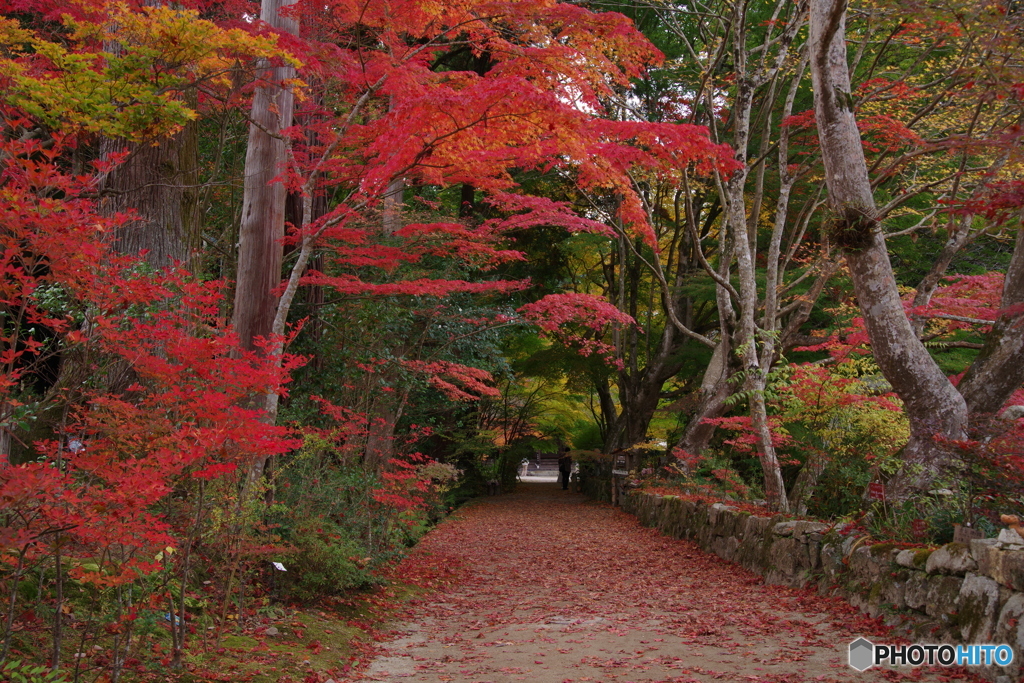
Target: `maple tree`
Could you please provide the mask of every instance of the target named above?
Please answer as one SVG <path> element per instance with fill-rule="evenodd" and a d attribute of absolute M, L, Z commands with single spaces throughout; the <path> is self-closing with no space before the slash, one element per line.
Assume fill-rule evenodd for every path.
<path fill-rule="evenodd" d="M 676 445 L 693 452 L 706 448 L 714 430 L 714 419 L 730 408 L 726 400 L 735 389 L 734 376 L 745 378 L 745 393 L 760 425 L 764 422 L 763 379 L 785 347 L 791 346 L 834 270 L 827 244 L 804 244 L 806 229 L 822 202 L 811 193 L 796 217 L 790 215 L 789 202 L 793 187 L 807 176 L 813 161 L 791 164 L 788 127 L 774 153 L 772 125 L 790 116 L 806 79 L 797 39 L 804 20 L 801 8 L 782 3 L 755 7 L 727 2 L 714 4 L 701 13 L 669 3 L 631 3 L 628 9 L 673 52 L 671 62 L 652 72 L 640 85 L 640 102 L 619 101 L 620 117 L 708 125 L 714 140 L 729 146 L 733 168 L 708 179 L 689 173 L 633 172 L 632 181 L 643 198 L 656 239 L 648 244 L 634 238 L 614 216 L 615 199 L 583 188 L 573 188 L 583 206 L 605 220 L 616 242 L 582 246 L 572 274 L 580 289 L 597 291 L 642 325 L 617 331 L 612 338 L 620 364 L 614 383 L 597 377 L 594 390 L 600 395 L 608 451 L 647 442 L 649 425 L 671 379 L 675 394 L 695 394 L 697 405 Z M 765 481 L 773 505 L 786 507 L 785 492 L 766 427 L 762 432 Z M 675 378 L 694 361 L 707 370 L 697 390 L 698 377 Z M 766 186 L 766 167 L 779 168 L 782 190 Z M 762 217 L 762 205 L 775 200 L 775 213 Z M 715 67 L 728 58 L 739 71 Z M 758 293 L 762 276 L 768 278 L 763 297 Z M 752 17 L 774 17 L 760 25 Z M 751 119 L 754 109 L 763 112 L 755 123 Z"/>
<path fill-rule="evenodd" d="M 472 5 L 427 9 L 410 2 L 409 12 L 392 15 L 377 6 L 338 5 L 336 19 L 313 44 L 315 54 L 332 44 L 316 68 L 325 86 L 345 93 L 342 102 L 327 102 L 306 112 L 303 137 L 292 136 L 288 170 L 280 178 L 300 194 L 303 208 L 290 240 L 295 242 L 296 258 L 273 312 L 267 298 L 259 312 L 235 314 L 275 319 L 270 333 L 283 335 L 291 304 L 300 285 L 316 284 L 345 294 L 443 296 L 460 292 L 508 291 L 513 283 L 452 280 L 437 278 L 375 281 L 359 275 L 305 271 L 315 251 L 322 248 L 338 267 L 376 267 L 387 273 L 403 262 L 414 264 L 433 248 L 445 250 L 476 268 L 488 268 L 519 255 L 494 247 L 504 233 L 537 225 L 562 225 L 574 231 L 607 231 L 604 225 L 580 217 L 567 205 L 517 193 L 510 171 L 560 165 L 572 171 L 584 186 L 621 193 L 620 217 L 638 234 L 646 233 L 646 218 L 626 173 L 633 168 L 695 167 L 702 172 L 723 164 L 720 152 L 697 127 L 616 122 L 593 115 L 606 109 L 604 99 L 656 56 L 619 16 L 593 14 L 554 3 L 487 5 L 488 20 L 479 19 Z M 471 227 L 449 222 L 415 223 L 395 230 L 393 201 L 386 222 L 372 228 L 359 224 L 366 211 L 392 196 L 396 181 L 437 186 L 470 185 L 492 211 L 505 215 Z M 487 53 L 491 65 L 487 70 L 459 71 L 446 68 L 445 57 L 453 51 Z M 347 198 L 321 215 L 313 216 L 314 197 L 327 189 L 344 192 Z M 402 400 L 381 408 L 385 442 L 402 412 Z M 320 8 L 305 10 L 300 2 L 296 13 L 313 28 L 323 19 Z M 351 41 L 352 31 L 373 33 L 378 42 Z M 273 281 L 274 267 L 259 269 Z M 428 245 L 439 238 L 449 246 Z"/>
<path fill-rule="evenodd" d="M 734 495 L 764 495 L 772 508 L 823 509 L 822 495 L 856 500 L 865 476 L 893 475 L 905 417 L 910 421 L 907 462 L 945 455 L 934 476 L 1020 467 L 1017 456 L 994 458 L 978 436 L 1021 385 L 1021 280 L 1018 19 L 997 1 L 922 7 L 914 22 L 890 2 L 865 3 L 848 28 L 854 51 L 836 36 L 834 74 L 853 78 L 838 106 L 848 139 L 843 152 L 824 133 L 836 111 L 812 107 L 811 72 L 820 80 L 820 15 L 806 38 L 807 11 L 824 3 L 624 2 L 608 13 L 552 0 L 381 1 L 173 3 L 28 0 L 3 4 L 0 13 L 0 182 L 4 273 L 0 290 L 0 490 L 6 513 L 0 528 L 2 659 L 34 656 L 81 679 L 94 666 L 115 681 L 126 673 L 164 613 L 171 640 L 165 663 L 181 667 L 195 627 L 220 639 L 249 598 L 271 599 L 265 563 L 273 557 L 302 568 L 274 589 L 302 600 L 366 583 L 450 506 L 489 480 L 511 479 L 517 459 L 548 441 L 617 449 L 681 449 Z M 846 203 L 835 169 L 863 168 L 856 191 L 871 219 L 868 249 L 862 223 L 830 218 L 821 207 Z M 961 255 L 1011 243 L 1016 250 L 970 270 Z M 870 428 L 888 436 L 869 461 L 855 435 Z M 864 311 L 855 319 L 837 251 L 841 249 Z M 72 658 L 71 631 L 104 653 Z M 912 348 L 926 373 L 907 372 L 896 347 Z M 947 428 L 935 439 L 930 405 L 947 409 Z M 1007 421 L 998 445 L 1016 449 L 1017 424 Z M 904 259 L 891 278 L 884 272 L 886 250 Z M 23 591 L 38 576 L 35 604 Z M 927 263 L 906 262 L 936 246 Z M 888 318 L 870 300 L 878 292 Z"/>
<path fill-rule="evenodd" d="M 271 41 L 197 20 L 195 13 L 116 5 L 56 16 L 67 33 L 55 39 L 4 17 L 4 132 L 0 178 L 4 217 L 3 354 L 3 462 L 0 476 L 5 513 L 2 536 L 5 600 L 1 659 L 16 653 L 15 634 L 38 616 L 18 601 L 27 575 L 51 576 L 38 586 L 52 598 L 47 661 L 55 671 L 69 655 L 69 614 L 111 636 L 109 673 L 117 680 L 135 643 L 137 620 L 148 611 L 162 608 L 180 616 L 173 626 L 172 664 L 179 664 L 185 637 L 186 592 L 196 572 L 195 547 L 216 514 L 232 508 L 230 499 L 204 495 L 210 481 L 231 481 L 256 452 L 283 453 L 295 446 L 286 429 L 264 424 L 255 411 L 238 406 L 247 394 L 280 388 L 296 364 L 290 356 L 277 365 L 250 353 L 239 355 L 235 335 L 222 324 L 219 282 L 202 283 L 176 267 L 155 269 L 119 241 L 138 217 L 133 211 L 114 211 L 97 201 L 97 188 L 130 154 L 112 153 L 86 163 L 79 151 L 99 134 L 139 142 L 175 132 L 194 115 L 181 101 L 182 91 L 198 87 L 213 95 L 234 87 L 228 72 L 246 54 L 279 54 Z M 117 52 L 105 51 L 112 19 L 120 25 Z"/>
<path fill-rule="evenodd" d="M 790 78 L 788 90 L 766 75 L 763 49 L 744 73 L 746 42 L 713 40 L 740 28 L 755 33 L 750 17 L 769 10 L 768 4 L 739 8 L 731 5 L 698 17 L 685 8 L 639 3 L 637 12 L 656 16 L 659 31 L 669 30 L 683 40 L 692 63 L 732 57 L 721 83 L 699 73 L 688 81 L 702 83 L 696 94 L 686 85 L 675 85 L 671 73 L 660 78 L 648 96 L 660 113 L 669 110 L 696 120 L 722 107 L 722 120 L 711 126 L 716 136 L 740 135 L 737 154 L 750 155 L 753 171 L 746 186 L 733 174 L 732 198 L 692 212 L 691 226 L 704 225 L 708 272 L 732 262 L 719 256 L 712 240 L 728 234 L 729 225 L 745 230 L 752 249 L 767 249 L 752 268 L 737 263 L 737 273 L 747 272 L 747 293 L 757 290 L 760 276 L 768 282 L 761 305 L 782 312 L 789 320 L 758 317 L 756 327 L 763 342 L 758 370 L 743 366 L 720 342 L 702 384 L 697 410 L 678 445 L 690 453 L 705 448 L 719 416 L 736 402 L 728 396 L 736 390 L 756 413 L 764 413 L 762 384 L 783 351 L 807 342 L 801 328 L 812 313 L 814 303 L 840 265 L 830 254 L 834 245 L 849 247 L 845 235 L 830 228 L 830 219 L 816 210 L 824 204 L 824 185 L 813 186 L 819 175 L 813 111 L 794 113 L 810 102 L 804 46 L 796 40 L 787 59 L 784 40 L 773 42 Z M 922 23 L 906 24 L 900 9 L 883 3 L 858 14 L 854 30 L 859 50 L 850 56 L 858 113 L 858 130 L 869 165 L 871 188 L 882 201 L 877 214 L 890 222 L 887 237 L 894 245 L 909 235 L 916 240 L 923 231 L 948 229 L 951 236 L 923 268 L 915 297 L 916 306 L 926 306 L 948 268 L 963 250 L 999 231 L 999 226 L 978 218 L 988 214 L 980 198 L 1015 166 L 1013 147 L 1004 146 L 1014 135 L 1015 110 L 1012 101 L 1013 58 L 1000 60 L 999 77 L 983 76 L 993 54 L 1012 54 L 1011 22 L 991 24 L 987 19 L 999 15 L 997 6 L 974 6 L 958 15 L 954 8 L 929 8 Z M 686 205 L 679 197 L 715 197 L 731 187 L 725 182 L 712 192 L 668 182 L 665 195 L 676 192 L 674 204 L 649 189 L 652 221 L 678 219 Z M 742 322 L 742 289 L 718 276 L 717 309 L 725 327 L 718 338 L 731 341 L 732 315 Z M 624 374 L 617 389 L 625 416 L 631 376 L 655 388 L 647 394 L 656 399 L 665 381 L 656 370 L 664 365 L 647 342 L 650 365 Z M 769 497 L 786 506 L 779 468 L 770 462 L 770 427 L 761 432 L 766 475 L 774 479 Z M 751 209 L 724 222 L 725 232 L 715 232 L 718 206 L 743 206 L 746 201 Z M 759 115 L 753 126 L 743 122 L 744 102 L 754 97 Z M 711 31 L 704 16 L 733 18 L 727 30 Z M 686 281 L 667 273 L 660 277 L 666 292 Z M 766 24 L 768 36 L 782 27 L 778 8 Z M 658 271 L 657 255 L 642 255 L 634 249 L 639 262 Z M 619 289 L 633 299 L 633 312 L 642 289 L 632 285 Z M 912 315 L 912 326 L 923 337 L 926 318 Z M 702 108 L 693 105 L 702 93 L 719 98 Z M 777 298 L 790 287 L 800 293 L 787 303 Z M 877 51 L 866 50 L 874 36 L 886 37 Z M 788 207 L 792 196 L 805 202 L 795 215 Z M 777 119 L 767 114 L 773 102 L 783 105 Z M 774 199 L 777 208 L 771 215 L 761 207 Z M 693 48 L 703 40 L 720 52 Z M 953 68 L 954 80 L 934 77 Z M 946 163 L 938 152 L 949 152 L 956 162 Z M 1004 376 L 1007 386 L 1020 384 L 1015 377 Z M 812 266 L 803 272 L 793 269 L 802 262 Z M 936 106 L 953 97 L 955 107 Z M 769 166 L 777 152 L 776 168 Z M 742 348 L 752 354 L 756 345 Z"/>
<path fill-rule="evenodd" d="M 6 612 L 3 654 L 9 653 L 18 583 L 27 572 L 48 566 L 55 572 L 56 600 L 52 664 L 61 662 L 63 594 L 90 586 L 114 601 L 115 610 L 97 622 L 125 635 L 113 649 L 127 648 L 140 601 L 162 600 L 162 591 L 133 598 L 119 587 L 145 580 L 161 568 L 160 551 L 171 546 L 188 554 L 198 526 L 208 524 L 209 508 L 194 488 L 244 469 L 251 452 L 283 452 L 294 446 L 285 429 L 261 423 L 258 414 L 237 404 L 247 393 L 281 385 L 295 364 L 289 357 L 281 367 L 251 354 L 233 357 L 237 347 L 233 333 L 218 323 L 218 283 L 201 284 L 176 269 L 147 274 L 136 259 L 114 253 L 104 237 L 129 217 L 105 218 L 88 197 L 93 181 L 63 173 L 53 163 L 66 151 L 60 140 L 45 149 L 39 141 L 6 141 L 3 180 L 5 235 L 5 367 L 3 393 L 5 405 L 29 418 L 63 410 L 49 437 L 22 452 L 17 462 L 5 453 L 0 496 L 8 513 L 3 529 L 3 555 L 9 569 L 10 604 Z M 40 360 L 56 348 L 77 367 L 76 384 L 56 384 L 42 397 L 25 388 Z M 103 373 L 130 363 L 134 382 L 122 392 L 110 392 Z M 46 329 L 47 343 L 33 342 L 33 329 Z M 176 574 L 186 582 L 191 571 L 187 559 Z M 173 504 L 167 497 L 176 489 L 189 492 Z M 160 505 L 183 508 L 174 514 L 160 513 Z"/>
<path fill-rule="evenodd" d="M 249 562 L 242 554 L 266 552 L 251 534 L 254 477 L 268 457 L 295 448 L 285 429 L 275 426 L 282 383 L 299 362 L 284 351 L 290 306 L 300 286 L 324 287 L 346 297 L 434 299 L 514 291 L 523 285 L 478 275 L 521 255 L 500 245 L 506 231 L 554 222 L 581 231 L 605 230 L 562 204 L 518 193 L 510 171 L 558 164 L 572 169 L 586 186 L 622 193 L 621 219 L 643 236 L 646 219 L 626 172 L 637 167 L 725 168 L 721 153 L 698 128 L 645 126 L 600 119 L 603 99 L 657 56 L 623 19 L 552 2 L 444 6 L 403 2 L 397 14 L 378 5 L 295 6 L 293 16 L 309 33 L 289 37 L 272 27 L 286 10 L 268 9 L 263 22 L 226 29 L 186 9 L 95 3 L 65 15 L 46 5 L 30 9 L 65 26 L 72 40 L 52 40 L 30 22 L 5 19 L 5 86 L 10 93 L 4 171 L 12 216 L 28 223 L 21 233 L 9 229 L 12 289 L 5 305 L 20 316 L 7 341 L 7 406 L 20 408 L 15 392 L 38 373 L 31 361 L 45 350 L 27 326 L 46 325 L 49 350 L 59 349 L 61 373 L 45 400 L 64 411 L 49 440 L 24 449 L 25 464 L 4 464 L 6 495 L 19 514 L 4 545 L 11 601 L 26 570 L 48 562 L 56 570 L 52 665 L 62 662 L 64 597 L 94 584 L 99 600 L 117 605 L 110 622 L 98 604 L 91 622 L 115 636 L 112 662 L 124 662 L 138 613 L 168 604 L 173 638 L 172 666 L 180 664 L 197 541 L 227 518 L 233 536 L 211 551 L 226 563 L 224 608 Z M 140 183 L 188 185 L 191 171 L 161 175 L 171 152 L 191 153 L 177 136 L 207 111 L 247 107 L 248 78 L 255 79 L 242 217 L 271 221 L 243 228 L 233 317 L 238 336 L 224 325 L 221 282 L 198 283 L 170 263 L 182 250 L 149 248 L 168 235 L 156 227 L 162 194 L 134 194 Z M 437 188 L 471 182 L 496 217 L 473 224 L 431 219 L 385 230 L 372 220 L 373 210 L 396 177 Z M 424 376 L 432 388 L 455 400 L 494 393 L 486 372 L 411 346 L 389 363 L 389 372 Z M 384 486 L 373 500 L 385 507 L 422 506 L 418 473 L 410 480 L 400 459 L 380 458 Z M 466 48 L 491 53 L 494 66 L 484 74 L 432 67 L 432 61 Z M 359 414 L 340 445 L 373 435 L 378 418 Z M 76 313 L 44 316 L 33 297 L 44 292 Z M 305 97 L 300 128 L 290 128 L 286 99 L 296 92 Z M 297 196 L 303 208 L 285 238 L 283 224 L 287 193 Z M 381 441 L 391 439 L 405 399 L 400 398 L 382 425 Z M 282 283 L 279 263 L 287 242 L 295 265 Z M 265 256 L 247 256 L 250 233 L 263 242 Z M 15 610 L 6 611 L 5 644 L 12 642 Z M 315 200 L 326 193 L 340 199 L 312 212 Z M 310 64 L 290 81 L 300 52 Z M 181 213 L 172 217 L 171 232 L 190 221 Z M 437 262 L 451 263 L 448 277 L 437 277 Z M 100 156 L 90 160 L 87 145 L 99 140 Z M 148 235 L 133 243 L 133 220 Z M 126 377 L 121 383 L 102 379 L 111 370 Z M 72 175 L 58 170 L 67 161 L 78 166 Z M 94 189 L 117 200 L 94 201 Z"/>

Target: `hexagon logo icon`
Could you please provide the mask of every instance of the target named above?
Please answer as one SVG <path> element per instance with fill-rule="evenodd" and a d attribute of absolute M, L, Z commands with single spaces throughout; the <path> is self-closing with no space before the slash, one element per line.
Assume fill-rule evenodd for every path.
<path fill-rule="evenodd" d="M 862 637 L 850 643 L 849 648 L 849 665 L 853 668 L 862 672 L 872 666 L 873 662 L 873 652 L 874 648 L 873 643 Z"/>

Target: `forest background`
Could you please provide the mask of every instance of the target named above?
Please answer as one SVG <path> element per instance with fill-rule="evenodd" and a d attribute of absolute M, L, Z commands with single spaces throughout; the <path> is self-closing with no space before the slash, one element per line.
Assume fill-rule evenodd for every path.
<path fill-rule="evenodd" d="M 223 633 L 233 616 L 276 599 L 309 600 L 363 586 L 454 505 L 495 485 L 513 486 L 523 460 L 568 444 L 595 496 L 606 492 L 613 458 L 628 453 L 632 482 L 752 501 L 768 508 L 847 522 L 900 541 L 947 541 L 955 524 L 993 534 L 1000 513 L 1021 513 L 1024 335 L 1021 9 L 1016 2 L 655 1 L 566 3 L 529 1 L 131 2 L 20 0 L 0 4 L 0 182 L 2 221 L 0 451 L 1 665 L 23 672 L 40 663 L 71 679 L 144 672 L 151 647 L 167 666 L 181 667 L 199 629 Z"/>

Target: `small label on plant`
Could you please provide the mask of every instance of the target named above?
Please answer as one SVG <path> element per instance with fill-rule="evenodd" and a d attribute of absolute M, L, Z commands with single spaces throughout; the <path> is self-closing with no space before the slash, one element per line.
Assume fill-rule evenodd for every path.
<path fill-rule="evenodd" d="M 928 534 L 928 526 L 926 521 L 922 519 L 914 519 L 911 523 L 912 534 L 917 538 L 925 538 Z"/>
<path fill-rule="evenodd" d="M 284 565 L 280 562 L 273 561 L 272 564 L 276 570 L 281 571 L 287 571 Z"/>
<path fill-rule="evenodd" d="M 885 492 L 884 485 L 879 482 L 874 482 L 869 485 L 868 491 L 869 499 L 875 501 L 880 501 L 885 500 Z"/>

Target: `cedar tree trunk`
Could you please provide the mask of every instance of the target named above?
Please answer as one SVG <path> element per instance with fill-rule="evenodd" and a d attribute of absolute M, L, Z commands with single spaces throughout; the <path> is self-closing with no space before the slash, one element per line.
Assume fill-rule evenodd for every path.
<path fill-rule="evenodd" d="M 272 67 L 267 65 L 263 76 L 268 81 L 254 92 L 244 173 L 243 204 L 239 230 L 238 271 L 234 303 L 233 323 L 244 348 L 252 349 L 255 338 L 271 336 L 279 300 L 274 291 L 281 283 L 284 227 L 287 195 L 287 188 L 282 182 L 272 182 L 283 170 L 287 161 L 287 145 L 280 132 L 292 125 L 293 95 L 289 89 L 280 85 L 283 80 L 294 77 L 294 68 L 287 66 Z M 298 35 L 298 21 L 280 16 L 280 9 L 292 4 L 295 0 L 263 0 L 261 7 L 261 20 L 281 30 Z M 268 421 L 276 421 L 277 394 L 270 393 L 253 398 L 257 406 L 266 409 Z M 255 480 L 262 475 L 266 457 L 259 457 L 250 474 Z"/>

